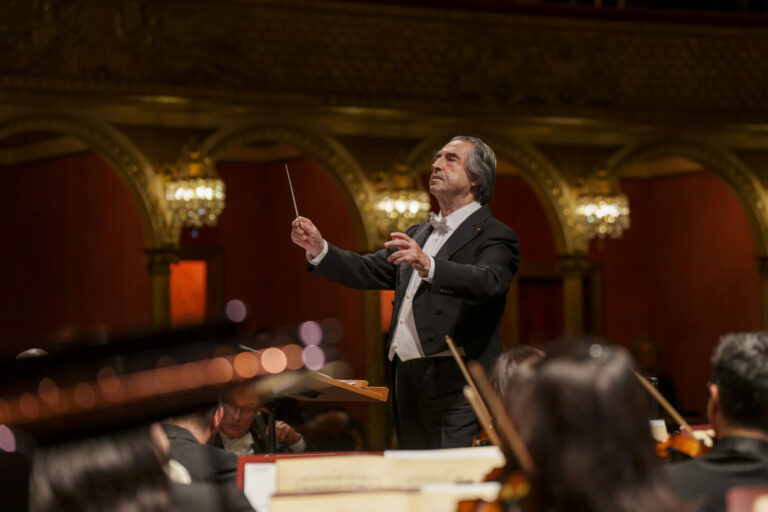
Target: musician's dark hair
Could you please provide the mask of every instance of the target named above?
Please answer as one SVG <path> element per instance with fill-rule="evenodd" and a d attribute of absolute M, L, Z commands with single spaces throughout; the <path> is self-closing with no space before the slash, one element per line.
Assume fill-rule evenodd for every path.
<path fill-rule="evenodd" d="M 712 358 L 713 372 L 710 381 L 718 386 L 721 407 L 724 418 L 731 426 L 759 429 L 768 432 L 768 331 L 729 334 L 722 336 Z"/>
<path fill-rule="evenodd" d="M 495 172 L 497 161 L 494 151 L 484 142 L 478 137 L 460 135 L 452 138 L 450 142 L 457 141 L 463 141 L 473 144 L 473 150 L 470 154 L 467 161 L 467 169 L 470 179 L 475 181 L 476 185 L 473 194 L 476 201 L 481 204 L 485 204 L 489 202 L 492 195 L 495 178 Z"/>
<path fill-rule="evenodd" d="M 78 511 L 93 512 L 107 510 L 121 512 L 166 512 L 171 510 L 170 483 L 163 469 L 163 461 L 147 430 L 143 430 L 100 437 L 38 451 L 34 459 L 30 489 L 30 512 Z"/>
<path fill-rule="evenodd" d="M 506 401 L 507 393 L 510 383 L 523 366 L 532 364 L 544 357 L 544 352 L 536 348 L 529 345 L 518 345 L 504 351 L 497 359 L 491 370 L 489 378 L 496 392 L 502 400 Z"/>
<path fill-rule="evenodd" d="M 547 356 L 515 379 L 515 400 L 510 402 L 513 419 L 517 422 L 521 435 L 531 454 L 535 468 L 531 497 L 535 510 L 598 512 L 643 512 L 651 510 L 660 512 L 685 510 L 672 491 L 659 459 L 655 454 L 648 421 L 649 397 L 632 372 L 631 358 L 625 349 L 594 338 L 560 340 L 549 349 Z"/>

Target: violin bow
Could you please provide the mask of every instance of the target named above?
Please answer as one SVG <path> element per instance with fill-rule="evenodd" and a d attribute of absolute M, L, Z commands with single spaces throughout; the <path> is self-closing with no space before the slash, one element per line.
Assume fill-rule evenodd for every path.
<path fill-rule="evenodd" d="M 644 387 L 653 397 L 666 411 L 692 438 L 697 439 L 691 426 L 687 422 L 666 399 L 648 380 L 635 370 L 632 370 L 635 375 Z"/>
<path fill-rule="evenodd" d="M 461 371 L 467 383 L 464 389 L 464 394 L 476 415 L 481 425 L 488 435 L 492 443 L 497 447 L 502 448 L 501 440 L 495 430 L 490 412 L 482 400 L 475 384 L 453 340 L 450 336 L 445 336 L 446 342 L 453 357 Z"/>
<path fill-rule="evenodd" d="M 468 369 L 475 381 L 481 397 L 488 405 L 499 428 L 499 433 L 505 438 L 506 444 L 518 461 L 524 473 L 529 476 L 534 474 L 535 469 L 532 458 L 519 433 L 512 422 L 501 400 L 494 390 L 486 375 L 482 366 L 476 361 L 470 361 L 468 364 Z"/>

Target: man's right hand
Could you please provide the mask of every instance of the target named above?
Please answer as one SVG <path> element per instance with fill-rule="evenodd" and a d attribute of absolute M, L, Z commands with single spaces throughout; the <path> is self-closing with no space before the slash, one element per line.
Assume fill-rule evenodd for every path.
<path fill-rule="evenodd" d="M 304 217 L 297 217 L 292 223 L 291 240 L 297 245 L 303 248 L 309 254 L 310 258 L 314 258 L 324 249 L 324 240 L 320 232 L 310 220 Z"/>

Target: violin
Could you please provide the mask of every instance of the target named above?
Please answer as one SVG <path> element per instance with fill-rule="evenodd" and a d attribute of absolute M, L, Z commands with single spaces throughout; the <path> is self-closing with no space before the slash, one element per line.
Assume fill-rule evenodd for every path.
<path fill-rule="evenodd" d="M 657 442 L 655 447 L 657 455 L 662 458 L 672 461 L 676 461 L 685 458 L 696 458 L 707 454 L 711 449 L 699 440 L 684 434 L 681 430 L 669 435 L 667 439 L 663 442 Z"/>
<path fill-rule="evenodd" d="M 477 435 L 473 437 L 472 443 L 471 447 L 488 446 L 493 444 L 487 432 L 483 428 Z"/>
<path fill-rule="evenodd" d="M 656 453 L 661 457 L 672 461 L 676 461 L 685 458 L 695 458 L 709 453 L 710 449 L 707 445 L 696 437 L 692 428 L 679 413 L 663 396 L 660 392 L 641 375 L 635 371 L 633 372 L 642 384 L 653 397 L 681 427 L 679 431 L 669 435 L 665 441 L 656 443 Z"/>

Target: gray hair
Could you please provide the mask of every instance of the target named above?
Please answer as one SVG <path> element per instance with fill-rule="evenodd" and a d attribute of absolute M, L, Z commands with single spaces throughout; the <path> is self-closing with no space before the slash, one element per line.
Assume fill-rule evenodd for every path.
<path fill-rule="evenodd" d="M 492 195 L 495 178 L 495 172 L 497 160 L 494 152 L 487 144 L 477 137 L 460 135 L 452 138 L 450 142 L 457 141 L 462 141 L 472 143 L 474 148 L 470 154 L 467 163 L 467 168 L 470 179 L 476 183 L 474 193 L 474 197 L 477 202 L 481 204 L 487 204 L 490 200 Z"/>

